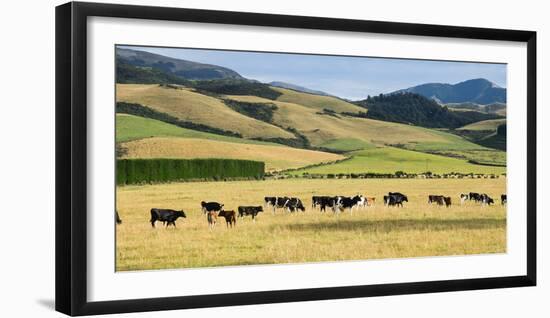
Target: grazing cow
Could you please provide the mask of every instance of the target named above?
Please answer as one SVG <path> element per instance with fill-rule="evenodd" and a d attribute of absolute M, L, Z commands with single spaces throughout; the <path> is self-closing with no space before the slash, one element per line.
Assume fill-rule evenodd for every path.
<path fill-rule="evenodd" d="M 259 212 L 263 212 L 263 210 L 262 206 L 239 206 L 238 209 L 239 217 L 243 217 L 249 215 L 251 215 L 254 222 L 256 217 Z"/>
<path fill-rule="evenodd" d="M 465 202 L 465 201 L 469 199 L 469 195 L 467 194 L 460 194 L 460 201 L 462 206 Z"/>
<path fill-rule="evenodd" d="M 322 212 L 326 212 L 326 207 L 328 207 L 332 208 L 333 212 L 335 212 L 337 207 L 338 207 L 339 198 L 337 197 L 322 196 L 320 200 L 320 211 Z"/>
<path fill-rule="evenodd" d="M 175 228 L 176 226 L 175 221 L 180 217 L 186 218 L 186 216 L 183 210 L 178 211 L 169 209 L 164 209 L 152 208 L 150 212 L 151 213 L 151 217 L 150 221 L 152 225 L 152 227 L 155 227 L 155 222 L 157 221 L 164 222 L 166 225 L 167 228 L 171 223 Z"/>
<path fill-rule="evenodd" d="M 263 199 L 267 201 L 266 207 L 269 205 L 271 205 L 273 209 L 273 214 L 275 213 L 277 208 L 281 208 L 282 209 L 286 208 L 287 203 L 290 199 L 291 198 L 284 196 L 286 197 L 266 197 Z"/>
<path fill-rule="evenodd" d="M 341 211 L 342 211 L 348 208 L 350 209 L 350 214 L 352 214 L 353 210 L 353 208 L 357 206 L 358 202 L 362 199 L 358 196 L 353 196 L 355 197 L 340 197 L 340 199 L 338 203 L 339 206 Z"/>
<path fill-rule="evenodd" d="M 207 218 L 209 229 L 212 230 L 215 226 L 217 219 L 217 215 L 215 211 L 210 211 L 208 212 L 207 213 Z"/>
<path fill-rule="evenodd" d="M 202 201 L 201 204 L 202 209 L 203 213 L 211 212 L 213 211 L 217 212 L 221 211 L 224 205 L 217 202 L 208 202 Z"/>
<path fill-rule="evenodd" d="M 276 205 L 277 197 L 264 197 L 264 205 L 266 208 L 271 205 L 271 206 L 275 206 Z"/>
<path fill-rule="evenodd" d="M 359 208 L 364 209 L 367 205 L 368 207 L 368 202 L 367 198 L 362 195 L 358 195 L 359 199 L 359 201 L 357 203 L 357 208 Z"/>
<path fill-rule="evenodd" d="M 480 200 L 483 206 L 484 205 L 489 205 L 494 204 L 494 200 L 486 194 L 481 194 L 480 196 Z"/>
<path fill-rule="evenodd" d="M 507 194 L 501 194 L 501 204 L 503 205 L 507 203 Z"/>
<path fill-rule="evenodd" d="M 476 202 L 482 201 L 481 200 L 481 195 L 478 193 L 470 192 L 469 195 L 469 199 L 470 201 L 473 200 Z"/>
<path fill-rule="evenodd" d="M 446 207 L 450 207 L 452 205 L 451 198 L 452 197 L 444 197 L 443 200 L 444 198 L 444 202 Z"/>
<path fill-rule="evenodd" d="M 394 195 L 392 196 L 397 196 L 402 198 L 406 197 L 405 198 L 407 197 L 403 194 L 399 192 L 389 192 L 388 195 L 390 196 Z"/>
<path fill-rule="evenodd" d="M 321 205 L 321 201 L 323 197 L 324 198 L 323 196 L 312 196 L 312 209 L 314 209 Z"/>
<path fill-rule="evenodd" d="M 119 216 L 118 212 L 116 209 L 115 218 L 116 224 L 121 224 L 122 222 L 122 221 Z"/>
<path fill-rule="evenodd" d="M 236 225 L 236 212 L 232 210 L 227 210 L 229 211 L 223 210 L 219 212 L 218 217 L 224 217 L 226 222 L 227 227 L 232 227 Z"/>
<path fill-rule="evenodd" d="M 390 206 L 399 206 L 403 207 L 403 202 L 408 202 L 408 197 L 400 193 L 394 193 L 390 192 L 387 199 L 387 205 Z"/>
<path fill-rule="evenodd" d="M 288 211 L 289 212 L 295 212 L 299 210 L 300 210 L 303 212 L 305 212 L 305 208 L 302 202 L 299 198 L 290 198 L 286 203 L 286 208 Z"/>
<path fill-rule="evenodd" d="M 430 204 L 435 203 L 439 203 L 439 201 L 443 202 L 442 198 L 444 197 L 440 195 L 429 195 L 428 198 L 428 203 Z"/>

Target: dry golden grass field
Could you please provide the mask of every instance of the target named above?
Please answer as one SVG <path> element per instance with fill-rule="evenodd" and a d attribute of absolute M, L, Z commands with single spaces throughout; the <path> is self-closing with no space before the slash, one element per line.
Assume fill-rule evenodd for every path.
<path fill-rule="evenodd" d="M 207 125 L 209 126 L 240 133 L 246 138 L 253 137 L 270 137 L 293 138 L 292 134 L 276 126 L 257 120 L 234 111 L 217 98 L 197 93 L 187 89 L 181 89 L 165 88 L 155 84 L 116 84 L 116 97 L 118 102 L 122 102 L 135 103 L 152 108 L 160 112 L 166 113 L 179 119 Z"/>
<path fill-rule="evenodd" d="M 335 97 L 329 96 L 324 96 L 305 93 L 283 88 L 275 87 L 270 87 L 273 89 L 283 94 L 277 98 L 278 101 L 299 104 L 319 110 L 325 109 L 330 109 L 337 112 L 350 112 L 354 113 L 361 112 L 365 112 L 365 109 L 356 105 Z"/>
<path fill-rule="evenodd" d="M 197 182 L 117 187 L 117 208 L 123 223 L 117 226 L 116 267 L 118 271 L 258 264 L 293 263 L 453 255 L 500 253 L 506 252 L 506 210 L 497 199 L 494 206 L 484 207 L 470 202 L 461 207 L 458 197 L 461 192 L 484 192 L 496 199 L 506 190 L 506 178 L 495 179 L 299 179 L 222 182 Z M 200 201 L 217 201 L 225 204 L 225 208 L 236 210 L 239 205 L 263 205 L 263 196 L 279 196 L 283 195 L 301 197 L 306 207 L 306 213 L 286 214 L 279 210 L 275 215 L 270 211 L 261 212 L 256 220 L 238 218 L 236 228 L 227 229 L 221 217 L 213 231 L 208 229 L 206 218 L 200 211 Z M 351 216 L 349 211 L 336 215 L 311 209 L 311 195 L 354 195 L 359 193 L 376 197 L 377 205 L 356 211 Z M 160 223 L 153 229 L 149 223 L 150 211 L 154 207 L 159 208 L 184 209 L 188 218 L 177 220 L 177 227 L 164 228 Z M 404 208 L 384 207 L 381 197 L 389 191 L 398 191 L 408 195 L 409 201 Z M 449 208 L 427 205 L 427 194 L 439 194 L 452 196 L 453 206 Z"/>
<path fill-rule="evenodd" d="M 127 158 L 225 158 L 264 161 L 266 171 L 282 170 L 292 168 L 297 168 L 309 165 L 315 164 L 332 162 L 346 158 L 342 155 L 325 152 L 308 150 L 275 145 L 250 144 L 192 138 L 153 137 L 123 143 L 127 150 L 127 154 L 122 157 Z"/>
<path fill-rule="evenodd" d="M 506 119 L 495 119 L 493 120 L 486 120 L 473 123 L 462 127 L 457 130 L 491 130 L 496 131 L 498 126 L 506 123 Z"/>

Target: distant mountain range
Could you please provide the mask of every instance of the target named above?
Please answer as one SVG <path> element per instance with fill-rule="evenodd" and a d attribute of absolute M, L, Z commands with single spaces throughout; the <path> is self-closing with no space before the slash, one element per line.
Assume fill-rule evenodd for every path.
<path fill-rule="evenodd" d="M 442 104 L 455 103 L 464 103 L 469 102 L 483 105 L 495 103 L 506 103 L 506 89 L 499 86 L 486 79 L 479 78 L 469 80 L 455 84 L 431 83 L 424 84 L 405 89 L 399 90 L 391 94 L 407 92 L 419 94 L 425 97 L 433 99 Z"/>
<path fill-rule="evenodd" d="M 327 96 L 334 96 L 329 94 L 322 91 L 314 90 L 308 88 L 293 84 L 284 82 L 276 81 L 274 81 L 267 84 L 277 87 L 289 89 L 297 91 L 316 95 Z"/>
<path fill-rule="evenodd" d="M 127 49 L 117 48 L 116 53 L 117 63 L 121 63 L 130 65 L 136 67 L 153 69 L 185 80 L 206 80 L 229 79 L 244 79 L 240 74 L 230 69 L 215 65 L 205 64 L 179 59 L 167 57 L 165 56 L 142 51 Z"/>

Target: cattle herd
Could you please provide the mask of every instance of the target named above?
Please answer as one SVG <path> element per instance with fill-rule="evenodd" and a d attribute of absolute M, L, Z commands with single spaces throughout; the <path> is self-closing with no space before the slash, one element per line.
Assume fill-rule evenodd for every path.
<path fill-rule="evenodd" d="M 250 216 L 255 223 L 256 218 L 259 213 L 264 211 L 264 207 L 271 210 L 274 215 L 279 208 L 288 213 L 305 212 L 305 207 L 302 201 L 296 197 L 265 197 L 263 206 L 238 206 L 238 214 L 233 210 L 223 210 L 224 204 L 216 202 L 201 202 L 201 210 L 206 216 L 209 228 L 213 229 L 217 222 L 218 217 L 225 219 L 227 228 L 232 228 L 236 225 L 237 217 Z M 352 215 L 354 210 L 364 209 L 369 206 L 374 206 L 375 202 L 375 197 L 368 197 L 361 195 L 356 195 L 352 197 L 344 196 L 312 196 L 312 210 L 319 209 L 320 212 L 326 212 L 327 207 L 335 214 L 343 212 L 347 209 Z M 183 210 L 179 210 L 152 208 L 150 212 L 151 215 L 150 222 L 154 228 L 157 221 L 161 222 L 167 227 L 171 225 L 176 226 L 176 220 L 181 217 L 186 219 L 186 215 Z M 460 194 L 460 201 L 461 205 L 468 201 L 479 203 L 483 206 L 490 205 L 495 203 L 494 199 L 484 193 L 479 193 L 472 192 Z M 390 192 L 383 197 L 384 205 L 392 207 L 403 207 L 403 203 L 408 201 L 407 195 L 397 192 Z M 428 204 L 435 204 L 442 206 L 451 207 L 451 197 L 440 195 L 428 195 Z M 501 205 L 507 204 L 507 194 L 501 194 Z M 122 220 L 119 216 L 118 211 L 115 211 L 115 220 L 117 224 L 121 224 Z"/>

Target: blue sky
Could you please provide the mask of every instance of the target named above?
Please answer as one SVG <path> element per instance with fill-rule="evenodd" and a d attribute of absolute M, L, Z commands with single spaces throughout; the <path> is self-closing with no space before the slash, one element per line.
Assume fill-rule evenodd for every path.
<path fill-rule="evenodd" d="M 426 83 L 448 83 L 453 84 L 470 79 L 479 78 L 485 78 L 502 87 L 506 87 L 506 64 L 500 64 L 415 60 L 379 58 L 290 54 L 284 53 L 267 53 L 232 51 L 147 47 L 127 47 L 129 48 L 202 63 L 213 64 L 229 68 L 248 78 L 258 80 L 262 82 L 282 81 L 329 93 L 338 96 L 355 100 L 364 98 L 368 95 L 375 95 Z"/>

